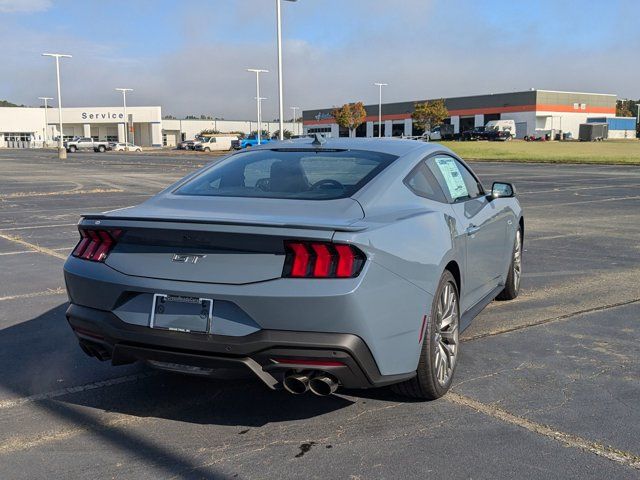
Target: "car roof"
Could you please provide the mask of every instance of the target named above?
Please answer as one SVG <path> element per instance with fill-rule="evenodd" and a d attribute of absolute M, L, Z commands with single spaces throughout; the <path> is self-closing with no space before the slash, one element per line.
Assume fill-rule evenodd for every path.
<path fill-rule="evenodd" d="M 322 144 L 317 147 L 320 149 L 341 149 L 364 150 L 374 151 L 394 155 L 400 157 L 412 151 L 420 149 L 426 153 L 433 151 L 440 151 L 444 148 L 437 144 L 423 142 L 414 140 L 394 138 L 324 138 Z M 271 141 L 262 145 L 253 147 L 251 150 L 262 149 L 268 150 L 278 148 L 284 149 L 289 148 L 293 149 L 300 148 L 314 148 L 315 137 L 309 137 L 280 141 Z"/>

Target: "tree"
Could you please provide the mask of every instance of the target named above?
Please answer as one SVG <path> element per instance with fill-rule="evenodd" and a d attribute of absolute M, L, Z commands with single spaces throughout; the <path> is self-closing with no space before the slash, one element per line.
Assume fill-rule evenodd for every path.
<path fill-rule="evenodd" d="M 291 131 L 287 129 L 284 129 L 283 134 L 284 139 L 290 139 L 292 135 Z M 278 130 L 273 133 L 273 138 L 279 138 L 279 130 Z"/>
<path fill-rule="evenodd" d="M 349 129 L 349 136 L 351 137 L 355 136 L 355 130 L 365 121 L 367 114 L 363 103 L 361 102 L 350 104 L 345 104 L 341 107 L 333 110 L 332 115 L 340 127 L 347 128 Z"/>
<path fill-rule="evenodd" d="M 449 113 L 445 105 L 444 99 L 440 99 L 416 104 L 414 111 L 412 114 L 412 118 L 416 126 L 417 127 L 426 131 L 430 131 L 432 126 L 436 126 L 442 123 L 445 119 L 449 117 Z"/>
<path fill-rule="evenodd" d="M 638 104 L 640 104 L 640 100 L 617 100 L 616 105 L 616 116 L 623 117 L 638 117 Z M 636 124 L 636 136 L 640 136 L 640 125 Z"/>
<path fill-rule="evenodd" d="M 216 135 L 221 133 L 219 130 L 215 129 L 205 129 L 201 131 L 198 136 L 211 135 Z"/>

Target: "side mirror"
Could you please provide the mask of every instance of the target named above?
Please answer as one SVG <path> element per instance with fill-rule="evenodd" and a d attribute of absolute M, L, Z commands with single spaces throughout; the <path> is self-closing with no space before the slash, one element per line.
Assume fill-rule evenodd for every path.
<path fill-rule="evenodd" d="M 492 186 L 490 197 L 491 199 L 502 198 L 510 198 L 515 196 L 516 192 L 515 188 L 512 184 L 508 183 L 498 182 L 494 182 Z"/>

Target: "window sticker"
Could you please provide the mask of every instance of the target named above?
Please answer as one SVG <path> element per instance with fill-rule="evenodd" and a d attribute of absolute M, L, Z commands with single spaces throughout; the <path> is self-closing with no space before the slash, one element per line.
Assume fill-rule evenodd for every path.
<path fill-rule="evenodd" d="M 436 158 L 436 163 L 443 176 L 452 199 L 456 200 L 456 199 L 469 196 L 468 191 L 461 173 L 454 159 L 447 157 Z"/>

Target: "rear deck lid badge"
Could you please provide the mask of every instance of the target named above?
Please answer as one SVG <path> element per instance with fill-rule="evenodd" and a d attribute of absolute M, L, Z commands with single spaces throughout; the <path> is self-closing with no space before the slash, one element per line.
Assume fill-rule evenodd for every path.
<path fill-rule="evenodd" d="M 206 257 L 206 254 L 174 254 L 172 258 L 173 262 L 183 263 L 187 263 L 196 264 L 200 260 Z"/>

